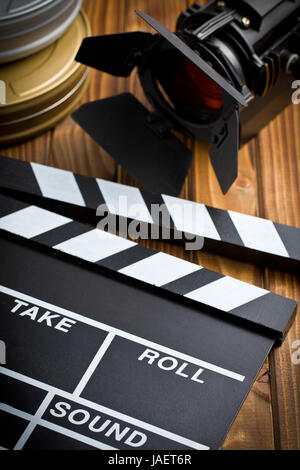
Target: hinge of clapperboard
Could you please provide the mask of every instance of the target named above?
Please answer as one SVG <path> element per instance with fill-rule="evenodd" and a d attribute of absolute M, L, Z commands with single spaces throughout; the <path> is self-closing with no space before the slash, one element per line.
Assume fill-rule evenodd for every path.
<path fill-rule="evenodd" d="M 120 195 L 120 189 L 130 197 L 144 199 L 138 189 L 102 181 L 102 194 L 95 180 L 41 165 L 35 165 L 0 157 L 0 187 L 5 194 L 0 195 L 0 228 L 2 236 L 12 236 L 34 245 L 81 263 L 87 263 L 90 268 L 103 270 L 111 275 L 129 279 L 140 287 L 154 290 L 165 295 L 175 297 L 178 302 L 186 302 L 205 309 L 215 315 L 228 318 L 231 322 L 244 324 L 248 328 L 271 336 L 278 344 L 283 341 L 295 317 L 297 304 L 292 300 L 285 298 L 263 289 L 206 269 L 200 266 L 166 254 L 149 249 L 134 242 L 111 233 L 92 228 L 70 219 L 70 212 L 75 212 L 75 218 L 90 222 L 95 213 L 91 206 L 95 197 L 108 195 L 108 187 L 112 198 Z M 82 192 L 68 192 L 71 184 L 75 189 L 81 187 Z M 86 186 L 87 181 L 91 186 Z"/>

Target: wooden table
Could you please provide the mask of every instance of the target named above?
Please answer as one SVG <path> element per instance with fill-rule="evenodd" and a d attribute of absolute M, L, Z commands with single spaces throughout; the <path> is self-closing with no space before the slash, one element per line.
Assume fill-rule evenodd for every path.
<path fill-rule="evenodd" d="M 196 154 L 182 193 L 184 198 L 219 207 L 268 218 L 274 221 L 300 227 L 300 173 L 299 168 L 300 146 L 300 105 L 292 105 L 261 131 L 260 135 L 240 151 L 240 163 L 239 178 L 226 196 L 222 194 L 209 161 L 207 145 L 194 142 L 187 142 Z M 222 449 L 300 449 L 300 366 L 292 363 L 293 343 L 300 338 L 300 320 L 299 315 L 282 347 L 272 351 L 241 410 L 224 444 Z M 35 139 L 20 145 L 1 150 L 2 154 L 29 161 L 35 161 L 91 176 L 112 179 L 129 184 L 135 184 L 104 150 L 100 149 L 69 117 L 54 129 Z M 84 0 L 84 8 L 91 22 L 93 35 L 137 30 L 147 30 L 147 26 L 135 14 L 134 9 L 143 10 L 166 24 L 170 29 L 174 29 L 177 17 L 192 2 L 184 0 Z M 300 301 L 300 282 L 296 277 L 267 269 L 261 269 L 250 264 L 200 252 L 185 252 L 183 248 L 159 242 L 148 242 L 151 247 L 200 264 L 206 267 L 271 290 L 278 294 Z M 92 70 L 90 84 L 82 100 L 84 102 L 109 96 L 126 91 L 132 92 L 145 104 L 145 99 L 136 74 L 127 79 L 111 77 Z"/>

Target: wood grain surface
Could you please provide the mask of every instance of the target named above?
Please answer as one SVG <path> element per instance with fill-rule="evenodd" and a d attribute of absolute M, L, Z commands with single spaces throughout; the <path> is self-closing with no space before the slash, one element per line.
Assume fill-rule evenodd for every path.
<path fill-rule="evenodd" d="M 266 217 L 278 222 L 300 227 L 300 176 L 298 159 L 300 155 L 300 105 L 291 105 L 254 139 L 240 151 L 240 162 L 239 177 L 227 195 L 222 194 L 209 161 L 207 145 L 190 141 L 186 143 L 194 150 L 195 158 L 182 192 L 184 198 L 218 207 Z M 300 366 L 292 363 L 293 343 L 300 338 L 300 322 L 299 315 L 283 346 L 273 351 L 264 366 L 237 417 L 223 445 L 223 449 L 300 449 Z M 128 184 L 136 184 L 113 160 L 104 150 L 100 148 L 68 117 L 54 129 L 35 139 L 21 145 L 1 150 L 2 154 L 24 160 L 40 162 L 87 175 L 105 178 Z M 180 12 L 193 2 L 185 0 L 84 0 L 83 7 L 89 18 L 93 35 L 137 30 L 151 30 L 135 13 L 135 9 L 146 11 L 173 30 Z M 205 253 L 185 252 L 182 247 L 160 242 L 146 242 L 148 246 L 200 264 L 205 267 L 272 290 L 276 293 L 300 300 L 300 284 L 298 279 L 289 275 L 259 268 L 247 263 Z M 135 72 L 127 79 L 117 78 L 92 70 L 88 89 L 82 98 L 81 103 L 109 96 L 126 91 L 134 93 L 140 101 L 147 104 Z"/>

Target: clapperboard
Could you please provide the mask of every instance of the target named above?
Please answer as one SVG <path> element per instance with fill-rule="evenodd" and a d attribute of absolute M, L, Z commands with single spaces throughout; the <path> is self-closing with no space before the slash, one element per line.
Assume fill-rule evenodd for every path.
<path fill-rule="evenodd" d="M 17 199 L 4 195 L 0 195 L 0 251 L 2 268 L 0 272 L 0 297 L 1 301 L 0 338 L 6 345 L 6 363 L 1 367 L 0 383 L 1 447 L 7 449 L 122 449 L 128 450 L 165 449 L 216 449 L 220 447 L 228 431 L 274 343 L 283 340 L 294 318 L 297 303 L 275 294 L 171 256 L 148 249 L 134 242 L 73 221 L 69 216 L 28 203 L 24 185 Z M 68 189 L 67 184 L 62 199 L 66 200 Z M 26 168 L 23 175 L 27 179 Z"/>

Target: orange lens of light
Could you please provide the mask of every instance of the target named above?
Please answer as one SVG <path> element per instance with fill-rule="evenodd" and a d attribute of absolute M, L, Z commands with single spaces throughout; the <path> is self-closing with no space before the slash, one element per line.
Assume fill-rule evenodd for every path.
<path fill-rule="evenodd" d="M 183 56 L 181 58 L 177 57 L 176 63 L 174 63 L 172 68 L 173 76 L 173 85 L 180 100 L 199 110 L 205 109 L 213 111 L 220 110 L 223 105 L 223 96 L 222 91 L 219 85 L 204 73 L 193 63 L 188 59 Z"/>

